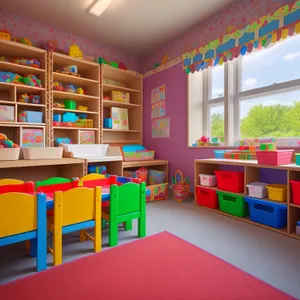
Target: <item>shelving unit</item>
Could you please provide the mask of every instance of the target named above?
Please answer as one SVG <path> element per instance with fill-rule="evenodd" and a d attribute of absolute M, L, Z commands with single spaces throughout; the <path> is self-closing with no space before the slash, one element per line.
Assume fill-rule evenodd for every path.
<path fill-rule="evenodd" d="M 101 83 L 101 110 L 103 113 L 101 116 L 101 122 L 103 125 L 103 119 L 110 117 L 110 107 L 128 108 L 129 130 L 124 130 L 108 129 L 102 128 L 103 143 L 118 145 L 134 143 L 142 143 L 142 109 L 143 105 L 142 96 L 142 77 L 134 75 L 130 72 L 111 67 L 105 64 L 102 64 L 100 77 Z M 104 100 L 104 96 L 111 96 L 111 91 L 121 91 L 130 93 L 130 103 L 118 102 L 116 101 Z M 121 82 L 123 84 L 127 86 L 125 87 L 114 84 L 104 83 L 104 80 L 115 81 Z"/>
<path fill-rule="evenodd" d="M 22 137 L 24 132 L 23 128 L 30 129 L 42 129 L 43 137 L 48 130 L 47 115 L 48 114 L 47 103 L 48 96 L 47 67 L 47 58 L 46 51 L 41 49 L 6 40 L 0 40 L 0 57 L 4 56 L 7 61 L 0 61 L 0 71 L 11 72 L 23 76 L 27 74 L 31 74 L 37 76 L 37 78 L 41 80 L 42 87 L 35 87 L 19 84 L 0 82 L 0 105 L 13 108 L 13 118 L 10 122 L 0 121 L 0 132 L 6 134 L 8 138 L 18 144 L 23 145 L 23 141 Z M 43 118 L 42 123 L 31 123 L 19 122 L 18 116 L 21 111 L 38 111 L 43 113 Z M 37 59 L 40 63 L 40 68 L 22 65 L 11 62 L 12 58 L 18 58 Z M 18 102 L 19 96 L 25 93 L 29 95 L 40 95 L 40 104 L 26 103 Z M 48 146 L 48 141 L 44 139 L 44 145 Z"/>
<path fill-rule="evenodd" d="M 287 228 L 278 229 L 251 221 L 249 217 L 243 218 L 237 217 L 223 212 L 217 209 L 212 209 L 202 206 L 204 209 L 242 221 L 295 238 L 300 240 L 300 236 L 295 233 L 296 222 L 300 220 L 300 206 L 292 203 L 292 194 L 291 187 L 289 183 L 290 180 L 300 180 L 300 166 L 293 164 L 281 166 L 275 166 L 259 165 L 257 161 L 241 160 L 217 159 L 196 159 L 194 167 L 194 186 L 195 204 L 197 204 L 197 199 L 196 188 L 201 187 L 200 182 L 199 174 L 209 174 L 213 175 L 215 171 L 230 166 L 243 168 L 244 174 L 244 193 L 238 194 L 244 196 L 248 195 L 246 185 L 253 182 L 261 181 L 262 171 L 269 169 L 273 172 L 284 172 L 285 174 L 278 175 L 278 178 L 283 175 L 285 183 L 288 184 L 287 207 Z M 216 187 L 212 187 L 202 186 L 205 188 L 217 190 L 219 189 Z M 272 200 L 265 199 L 264 200 L 270 201 Z M 228 192 L 234 194 L 234 193 Z"/>
<path fill-rule="evenodd" d="M 80 143 L 80 133 L 86 131 L 94 131 L 95 143 L 101 143 L 101 123 L 100 83 L 100 68 L 99 64 L 84 60 L 73 58 L 69 56 L 53 52 L 49 52 L 49 64 L 48 68 L 49 76 L 50 98 L 50 104 L 49 123 L 51 124 L 51 128 L 49 136 L 49 145 L 55 146 L 55 138 L 63 138 L 67 137 L 71 139 L 73 143 Z M 93 128 L 69 127 L 53 125 L 53 114 L 63 114 L 66 112 L 78 113 L 87 115 L 87 119 L 91 119 L 93 122 Z M 54 85 L 52 84 L 57 81 L 63 84 L 72 84 L 85 90 L 85 94 L 71 93 L 62 91 L 54 90 Z M 78 69 L 78 73 L 80 77 L 58 72 L 60 68 L 69 65 L 76 65 Z M 56 108 L 55 103 L 63 104 L 64 100 L 72 100 L 76 101 L 76 109 Z M 79 105 L 88 107 L 88 111 L 82 111 L 77 109 Z"/>

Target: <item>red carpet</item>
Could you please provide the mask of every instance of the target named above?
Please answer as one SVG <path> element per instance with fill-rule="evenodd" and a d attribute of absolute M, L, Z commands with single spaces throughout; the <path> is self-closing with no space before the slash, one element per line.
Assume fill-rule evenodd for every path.
<path fill-rule="evenodd" d="M 124 299 L 137 300 L 141 299 L 162 300 L 167 299 L 171 300 L 226 299 L 253 299 L 280 300 L 293 298 L 202 250 L 168 233 L 164 232 L 156 235 L 92 255 L 83 258 L 16 281 L 0 287 L 0 299 L 11 300 L 54 300 L 83 299 L 88 300 L 92 299 L 115 300 Z"/>

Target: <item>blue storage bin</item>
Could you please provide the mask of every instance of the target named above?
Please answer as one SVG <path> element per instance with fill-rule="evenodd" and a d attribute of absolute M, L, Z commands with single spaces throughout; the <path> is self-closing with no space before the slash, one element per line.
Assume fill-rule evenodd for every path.
<path fill-rule="evenodd" d="M 224 154 L 229 151 L 227 150 L 214 150 L 215 158 L 224 159 Z"/>
<path fill-rule="evenodd" d="M 112 118 L 104 118 L 104 123 L 103 127 L 108 129 L 112 129 Z"/>
<path fill-rule="evenodd" d="M 26 115 L 26 122 L 31 123 L 42 123 L 43 113 L 44 112 L 32 111 L 25 111 Z"/>
<path fill-rule="evenodd" d="M 287 204 L 277 203 L 265 200 L 248 197 L 244 197 L 245 202 L 249 204 L 250 215 L 250 219 L 255 222 L 267 225 L 276 228 L 284 228 L 287 224 Z"/>

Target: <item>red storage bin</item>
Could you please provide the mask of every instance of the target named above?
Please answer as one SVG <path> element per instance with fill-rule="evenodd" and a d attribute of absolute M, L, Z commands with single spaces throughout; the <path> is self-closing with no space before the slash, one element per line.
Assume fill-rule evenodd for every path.
<path fill-rule="evenodd" d="M 244 192 L 244 173 L 242 172 L 222 171 L 215 171 L 217 178 L 218 185 L 218 189 L 225 191 L 233 192 L 236 193 L 240 193 Z"/>
<path fill-rule="evenodd" d="M 211 189 L 204 188 L 200 187 L 196 187 L 196 200 L 197 204 L 213 209 L 215 209 L 219 208 L 218 198 L 215 190 Z"/>
<path fill-rule="evenodd" d="M 290 182 L 292 190 L 292 202 L 297 205 L 300 205 L 300 181 L 295 181 L 291 180 Z"/>
<path fill-rule="evenodd" d="M 292 155 L 294 150 L 285 150 L 267 151 L 260 151 L 256 151 L 256 152 L 258 164 L 267 165 L 279 166 L 280 165 L 287 165 L 291 163 Z"/>

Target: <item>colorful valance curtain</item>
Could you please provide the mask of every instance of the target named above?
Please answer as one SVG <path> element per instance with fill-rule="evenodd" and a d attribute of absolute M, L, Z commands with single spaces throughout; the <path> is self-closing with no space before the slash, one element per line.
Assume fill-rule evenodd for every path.
<path fill-rule="evenodd" d="M 187 74 L 202 70 L 212 66 L 221 65 L 225 62 L 246 54 L 252 52 L 253 49 L 260 49 L 268 46 L 271 44 L 300 32 L 300 1 L 298 0 L 279 9 L 272 14 L 263 17 L 242 29 L 234 31 L 211 42 L 204 46 L 182 55 L 183 67 Z"/>

